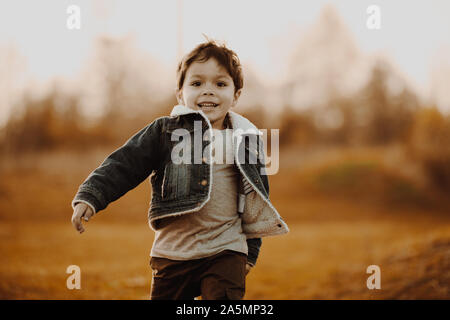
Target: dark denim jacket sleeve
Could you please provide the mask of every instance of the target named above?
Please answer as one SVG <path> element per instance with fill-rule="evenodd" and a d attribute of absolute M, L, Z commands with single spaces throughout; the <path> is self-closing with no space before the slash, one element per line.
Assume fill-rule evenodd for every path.
<path fill-rule="evenodd" d="M 250 239 L 247 239 L 248 252 L 247 261 L 250 265 L 254 266 L 256 263 L 259 253 L 262 242 L 261 238 L 254 238 Z"/>
<path fill-rule="evenodd" d="M 147 178 L 156 167 L 159 160 L 160 134 L 161 127 L 160 123 L 157 119 L 134 135 L 121 147 L 108 156 L 99 167 L 92 172 L 79 188 L 78 192 L 73 200 L 74 204 L 77 200 L 83 200 L 92 204 L 97 212 L 106 208 L 108 204 L 118 199 L 130 190 L 134 188 Z"/>
<path fill-rule="evenodd" d="M 255 265 L 259 255 L 261 245 L 262 245 L 262 238 L 253 238 L 251 239 L 247 239 L 248 255 L 247 262 L 253 266 Z M 261 179 L 268 195 L 269 195 L 269 183 L 267 174 L 265 172 L 265 157 L 263 140 L 259 138 L 258 141 L 259 154 L 260 156 L 258 164 L 257 163 L 258 170 L 262 170 L 264 172 L 261 176 Z"/>

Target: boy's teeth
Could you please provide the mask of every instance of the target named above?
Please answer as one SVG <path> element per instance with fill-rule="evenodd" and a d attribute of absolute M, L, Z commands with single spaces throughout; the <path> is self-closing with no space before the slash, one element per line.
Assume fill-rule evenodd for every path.
<path fill-rule="evenodd" d="M 217 104 L 207 103 L 203 103 L 198 105 L 201 107 L 215 107 L 216 105 Z"/>

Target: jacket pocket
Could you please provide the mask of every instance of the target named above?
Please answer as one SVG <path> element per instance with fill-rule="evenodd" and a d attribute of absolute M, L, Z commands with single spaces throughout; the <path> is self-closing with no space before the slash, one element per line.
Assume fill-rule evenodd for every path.
<path fill-rule="evenodd" d="M 181 198 L 185 197 L 189 195 L 190 179 L 189 173 L 189 168 L 187 164 L 176 164 L 169 162 L 166 166 L 164 170 L 164 174 L 162 186 L 161 195 L 163 200 L 172 200 Z"/>

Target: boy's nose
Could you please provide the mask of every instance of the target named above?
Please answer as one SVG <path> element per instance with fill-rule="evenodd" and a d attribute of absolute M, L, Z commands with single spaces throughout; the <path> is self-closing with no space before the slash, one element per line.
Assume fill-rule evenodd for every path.
<path fill-rule="evenodd" d="M 214 90 L 210 87 L 212 86 L 206 86 L 204 89 L 203 93 L 201 94 L 206 95 L 214 95 Z"/>

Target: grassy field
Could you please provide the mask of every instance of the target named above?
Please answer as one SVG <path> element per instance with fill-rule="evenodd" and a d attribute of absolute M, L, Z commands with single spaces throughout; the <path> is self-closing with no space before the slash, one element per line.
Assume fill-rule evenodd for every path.
<path fill-rule="evenodd" d="M 247 278 L 246 299 L 450 299 L 450 219 L 449 206 L 427 192 L 419 183 L 411 182 L 411 177 L 418 177 L 415 181 L 422 181 L 419 175 L 412 166 L 402 165 L 401 153 L 395 150 L 323 151 L 306 154 L 294 149 L 284 151 L 281 155 L 280 173 L 270 177 L 272 201 L 289 225 L 291 232 L 284 236 L 264 238 L 259 260 Z M 79 185 L 91 170 L 97 166 L 110 150 L 96 150 L 84 156 L 71 153 L 59 152 L 1 160 L 0 202 L 0 299 L 148 299 L 151 281 L 149 258 L 153 235 L 147 224 L 147 210 L 150 199 L 150 186 L 146 181 L 87 223 L 86 232 L 81 235 L 74 230 L 70 222 L 72 212 L 70 202 Z M 371 265 L 378 265 L 381 270 L 381 290 L 369 290 L 366 285 L 367 277 L 366 268 Z M 81 267 L 81 290 L 68 290 L 66 270 L 71 264 Z"/>

